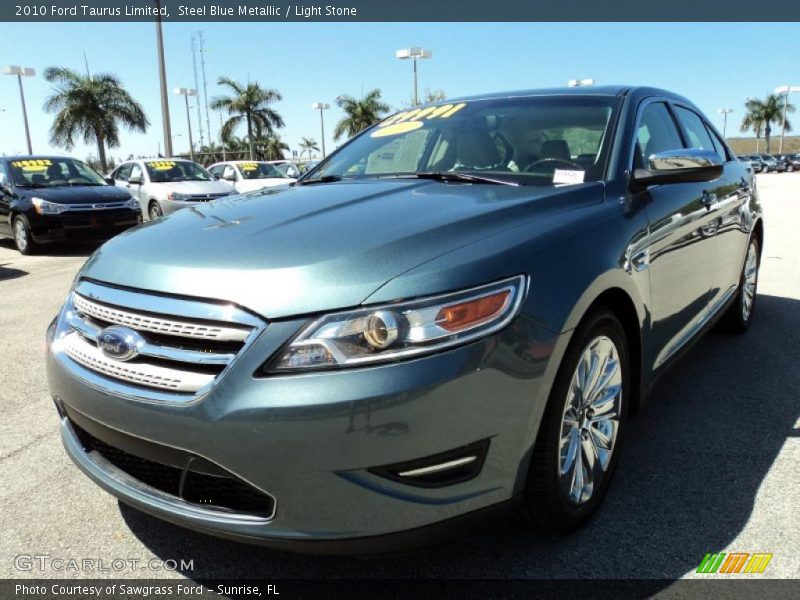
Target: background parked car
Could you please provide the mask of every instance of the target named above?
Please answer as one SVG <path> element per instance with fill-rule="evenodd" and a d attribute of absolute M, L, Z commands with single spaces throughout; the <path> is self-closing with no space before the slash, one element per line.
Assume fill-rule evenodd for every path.
<path fill-rule="evenodd" d="M 207 171 L 195 162 L 183 159 L 162 159 L 138 160 L 125 162 L 110 174 L 116 185 L 127 190 L 139 201 L 142 211 L 152 220 L 180 209 L 228 195 L 234 191 L 233 187 L 227 183 L 217 180 Z"/>
<path fill-rule="evenodd" d="M 298 178 L 305 172 L 301 165 L 288 160 L 276 160 L 272 161 L 266 161 L 266 162 L 275 166 L 286 175 L 293 178 Z"/>
<path fill-rule="evenodd" d="M 763 166 L 762 172 L 766 173 L 773 172 L 784 172 L 786 168 L 785 164 L 777 160 L 772 156 L 768 154 L 759 154 L 755 156 L 757 156 L 762 160 Z"/>
<path fill-rule="evenodd" d="M 17 248 L 23 254 L 32 254 L 42 244 L 64 241 L 107 239 L 124 230 L 139 224 L 142 219 L 138 203 L 127 191 L 115 187 L 81 161 L 70 158 L 49 156 L 0 157 L 0 237 L 13 237 Z"/>
<path fill-rule="evenodd" d="M 792 172 L 800 169 L 800 154 L 779 154 L 775 155 L 775 159 L 783 164 L 787 172 Z"/>
<path fill-rule="evenodd" d="M 754 173 L 760 173 L 763 168 L 763 161 L 758 156 L 748 155 L 741 155 L 743 156 L 736 157 L 741 161 L 749 163 Z"/>
<path fill-rule="evenodd" d="M 234 187 L 237 192 L 246 192 L 273 186 L 286 185 L 296 181 L 274 165 L 263 161 L 230 161 L 217 163 L 208 168 L 209 172 L 219 180 L 225 181 Z"/>

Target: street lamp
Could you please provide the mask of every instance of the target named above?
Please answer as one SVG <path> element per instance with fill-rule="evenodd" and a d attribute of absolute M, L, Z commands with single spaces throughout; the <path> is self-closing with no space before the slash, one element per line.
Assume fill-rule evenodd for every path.
<path fill-rule="evenodd" d="M 174 89 L 174 95 L 183 95 L 185 99 L 187 120 L 187 125 L 189 141 L 190 155 L 190 159 L 194 162 L 194 153 L 192 136 L 189 104 L 188 100 L 189 96 L 197 96 L 197 91 L 193 88 L 188 88 L 178 87 Z"/>
<path fill-rule="evenodd" d="M 409 47 L 411 48 L 401 49 L 396 51 L 396 58 L 401 59 L 399 60 L 413 59 L 414 91 L 414 106 L 419 104 L 418 92 L 417 69 L 417 59 L 427 59 L 432 57 L 432 51 L 417 47 Z"/>
<path fill-rule="evenodd" d="M 722 108 L 717 111 L 723 115 L 723 139 L 727 138 L 726 137 L 727 115 L 734 112 L 734 109 L 730 108 Z"/>
<path fill-rule="evenodd" d="M 155 0 L 156 12 L 156 37 L 159 79 L 163 132 L 164 146 L 165 154 L 169 157 L 173 155 L 171 128 L 167 90 L 166 70 L 165 63 L 162 25 L 160 13 L 160 0 Z"/>
<path fill-rule="evenodd" d="M 322 157 L 325 158 L 325 142 L 324 125 L 323 110 L 330 109 L 330 104 L 321 102 L 316 102 L 311 105 L 312 109 L 318 109 L 320 113 L 321 134 L 322 146 Z"/>
<path fill-rule="evenodd" d="M 783 153 L 784 138 L 786 125 L 786 117 L 788 105 L 788 97 L 791 92 L 800 92 L 800 86 L 790 86 L 781 86 L 775 89 L 775 94 L 784 95 L 784 108 L 783 112 L 781 136 L 780 143 L 779 152 Z"/>
<path fill-rule="evenodd" d="M 36 71 L 32 68 L 23 67 L 12 65 L 3 66 L 3 73 L 9 75 L 16 75 L 18 78 L 19 87 L 27 144 L 28 154 L 33 155 L 25 101 L 22 80 L 22 76 L 34 76 Z"/>
<path fill-rule="evenodd" d="M 591 86 L 595 84 L 595 78 L 584 78 L 582 79 L 572 79 L 568 81 L 568 87 L 578 87 Z"/>

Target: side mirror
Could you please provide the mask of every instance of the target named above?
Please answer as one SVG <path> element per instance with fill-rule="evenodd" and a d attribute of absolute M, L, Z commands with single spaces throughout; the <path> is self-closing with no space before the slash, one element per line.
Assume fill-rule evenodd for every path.
<path fill-rule="evenodd" d="M 714 151 L 695 149 L 681 149 L 656 153 L 647 158 L 647 168 L 634 169 L 633 181 L 640 186 L 677 183 L 708 182 L 721 177 L 723 173 L 723 161 Z"/>
<path fill-rule="evenodd" d="M 226 181 L 235 182 L 237 179 L 235 173 L 228 173 L 223 176 Z"/>
<path fill-rule="evenodd" d="M 128 184 L 131 185 L 141 185 L 142 181 L 141 176 L 133 176 L 128 179 Z"/>
<path fill-rule="evenodd" d="M 0 183 L 0 195 L 3 195 L 8 196 L 13 198 L 15 195 L 12 189 L 7 185 L 3 183 Z"/>
<path fill-rule="evenodd" d="M 115 179 L 112 177 L 107 177 L 105 178 L 104 178 L 107 184 L 111 185 L 115 185 Z"/>

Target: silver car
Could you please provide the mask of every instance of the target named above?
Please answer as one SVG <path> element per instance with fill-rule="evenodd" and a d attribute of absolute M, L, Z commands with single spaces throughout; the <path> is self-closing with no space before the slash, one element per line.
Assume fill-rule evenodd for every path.
<path fill-rule="evenodd" d="M 275 186 L 287 185 L 297 180 L 288 176 L 274 165 L 261 161 L 236 160 L 216 163 L 208 168 L 209 172 L 218 179 L 225 181 L 234 187 L 237 192 L 242 193 Z"/>
<path fill-rule="evenodd" d="M 197 164 L 189 160 L 172 158 L 168 159 L 154 159 L 136 160 L 125 162 L 110 174 L 116 185 L 129 191 L 134 198 L 138 199 L 144 215 L 153 220 L 183 208 L 231 194 L 235 191 L 233 187 L 223 181 L 218 181 L 207 171 Z"/>

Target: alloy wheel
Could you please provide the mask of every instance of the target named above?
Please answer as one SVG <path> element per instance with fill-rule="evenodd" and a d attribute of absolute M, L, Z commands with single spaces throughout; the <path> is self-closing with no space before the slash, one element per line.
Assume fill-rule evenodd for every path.
<path fill-rule="evenodd" d="M 28 233 L 25 223 L 20 217 L 14 222 L 14 236 L 16 245 L 19 251 L 23 252 L 27 249 L 29 244 Z"/>
<path fill-rule="evenodd" d="M 758 272 L 758 256 L 755 244 L 751 243 L 749 246 L 745 262 L 744 270 L 743 283 L 741 291 L 742 297 L 742 319 L 746 322 L 749 318 L 751 313 L 756 291 Z"/>
<path fill-rule="evenodd" d="M 612 340 L 605 336 L 598 336 L 591 340 L 582 353 L 569 387 L 562 417 L 559 447 L 559 471 L 561 487 L 572 504 L 581 505 L 589 500 L 606 475 L 615 447 L 619 427 L 622 404 L 622 374 L 618 350 Z"/>
<path fill-rule="evenodd" d="M 153 202 L 150 207 L 149 212 L 149 216 L 150 220 L 155 220 L 162 216 L 163 214 L 159 205 Z"/>

